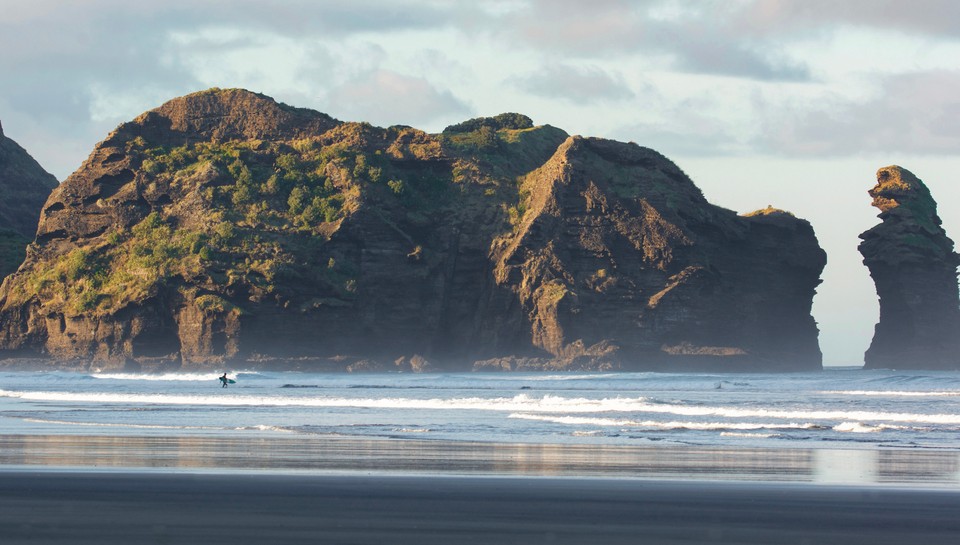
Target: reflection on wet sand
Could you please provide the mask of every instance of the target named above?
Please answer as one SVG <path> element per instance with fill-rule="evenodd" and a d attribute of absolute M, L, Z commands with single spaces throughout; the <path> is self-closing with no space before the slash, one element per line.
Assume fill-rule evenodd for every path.
<path fill-rule="evenodd" d="M 50 435 L 1 435 L 0 440 L 0 467 L 35 466 L 86 468 L 151 468 L 270 471 L 359 472 L 606 477 L 870 484 L 960 484 L 960 453 L 951 451 L 753 449 L 563 445 L 498 444 L 327 437 L 318 438 L 248 437 L 157 437 Z"/>
<path fill-rule="evenodd" d="M 923 482 L 938 483 L 947 480 L 956 483 L 960 474 L 960 457 L 955 453 L 947 453 L 935 451 L 917 451 L 909 452 L 909 456 L 904 456 L 902 451 L 876 451 L 877 463 L 878 483 Z"/>

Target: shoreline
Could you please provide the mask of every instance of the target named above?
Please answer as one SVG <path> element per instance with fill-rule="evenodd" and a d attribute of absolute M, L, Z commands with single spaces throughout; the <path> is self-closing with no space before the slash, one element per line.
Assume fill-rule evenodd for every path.
<path fill-rule="evenodd" d="M 115 473 L 124 471 L 319 475 L 340 474 L 588 478 L 606 478 L 642 480 L 678 480 L 688 482 L 741 482 L 831 485 L 922 487 L 960 487 L 960 450 L 873 449 L 795 449 L 653 445 L 640 446 L 564 444 L 486 443 L 396 438 L 363 438 L 336 436 L 308 437 L 266 433 L 254 435 L 36 435 L 0 434 L 0 471 L 57 471 Z"/>
<path fill-rule="evenodd" d="M 0 531 L 5 543 L 123 544 L 130 543 L 366 543 L 417 544 L 646 543 L 839 543 L 852 544 L 955 543 L 960 527 L 958 490 L 920 490 L 771 483 L 734 483 L 555 478 L 396 476 L 243 475 L 121 473 L 27 472 L 0 472 Z"/>
<path fill-rule="evenodd" d="M 708 356 L 677 356 L 671 364 L 574 367 L 557 363 L 562 360 L 554 358 L 536 358 L 517 355 L 477 360 L 468 365 L 428 365 L 423 367 L 399 366 L 393 363 L 396 358 L 368 358 L 348 356 L 302 357 L 277 357 L 227 361 L 218 364 L 162 363 L 141 362 L 131 366 L 121 362 L 101 361 L 96 363 L 88 358 L 56 359 L 38 355 L 0 357 L 0 372 L 41 372 L 108 373 L 158 375 L 176 373 L 221 372 L 291 372 L 325 374 L 391 374 L 498 373 L 565 374 L 588 373 L 680 373 L 732 375 L 751 374 L 787 375 L 801 373 L 817 373 L 834 369 L 867 370 L 864 365 L 830 364 L 792 368 L 768 367 L 762 364 L 726 362 L 728 366 L 718 368 L 718 362 L 697 360 Z M 952 371 L 949 369 L 917 369 L 903 369 L 903 371 Z"/>

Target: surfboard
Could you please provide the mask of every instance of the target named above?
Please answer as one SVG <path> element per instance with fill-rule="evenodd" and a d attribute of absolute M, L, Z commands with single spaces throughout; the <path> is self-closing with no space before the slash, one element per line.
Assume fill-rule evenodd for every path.
<path fill-rule="evenodd" d="M 227 380 L 228 384 L 235 384 L 236 382 L 236 381 L 232 379 L 229 379 Z"/>

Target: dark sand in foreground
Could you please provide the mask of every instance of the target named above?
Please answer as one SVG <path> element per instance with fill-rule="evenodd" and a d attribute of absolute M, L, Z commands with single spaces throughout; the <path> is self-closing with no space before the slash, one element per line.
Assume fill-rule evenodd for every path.
<path fill-rule="evenodd" d="M 960 491 L 953 489 L 927 490 L 879 487 L 838 487 L 804 484 L 689 482 L 563 478 L 243 474 L 28 472 L 0 472 L 0 542 L 7 544 L 34 543 L 92 544 L 175 543 L 276 544 L 280 543 L 433 544 L 633 543 L 882 544 L 960 544 Z"/>

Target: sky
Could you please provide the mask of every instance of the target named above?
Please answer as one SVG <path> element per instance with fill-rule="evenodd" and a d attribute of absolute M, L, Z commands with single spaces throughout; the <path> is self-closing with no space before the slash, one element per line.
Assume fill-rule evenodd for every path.
<path fill-rule="evenodd" d="M 948 234 L 960 237 L 960 191 L 953 179 L 960 165 L 960 2 L 953 0 L 495 0 L 351 0 L 167 0 L 158 3 L 123 0 L 0 0 L 0 119 L 4 131 L 61 180 L 77 169 L 95 145 L 119 124 L 176 96 L 212 87 L 242 87 L 349 121 L 410 125 L 432 132 L 472 117 L 518 112 L 572 133 L 634 142 L 666 154 L 690 176 L 712 203 L 744 213 L 773 204 L 810 221 L 829 259 L 814 305 L 825 365 L 861 365 L 879 313 L 875 289 L 857 251 L 858 235 L 878 222 L 867 192 L 879 167 L 898 163 L 920 177 L 931 189 Z"/>

